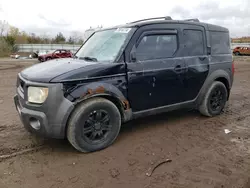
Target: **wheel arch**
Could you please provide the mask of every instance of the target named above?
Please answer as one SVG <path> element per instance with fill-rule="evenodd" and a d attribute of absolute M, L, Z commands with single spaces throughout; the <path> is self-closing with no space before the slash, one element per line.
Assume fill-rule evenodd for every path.
<path fill-rule="evenodd" d="M 229 93 L 231 89 L 231 85 L 229 73 L 224 70 L 220 69 L 219 69 L 210 74 L 204 83 L 197 98 L 196 103 L 198 107 L 201 103 L 207 91 L 214 81 L 219 81 L 223 83 L 226 87 L 228 92 L 228 99 L 229 97 Z"/>
<path fill-rule="evenodd" d="M 129 102 L 118 88 L 110 84 L 102 83 L 93 83 L 85 85 L 79 87 L 71 93 L 71 97 L 73 95 L 75 98 L 74 103 L 74 107 L 70 113 L 67 119 L 65 130 L 65 136 L 68 128 L 68 123 L 73 113 L 77 108 L 80 104 L 84 103 L 91 99 L 99 97 L 106 99 L 112 102 L 118 109 L 121 115 L 121 121 L 124 122 L 128 121 L 133 118 L 132 117 L 132 110 L 130 106 Z"/>
<path fill-rule="evenodd" d="M 117 97 L 116 96 L 104 93 L 100 94 L 94 94 L 84 98 L 76 101 L 75 104 L 75 108 L 73 109 L 78 108 L 76 107 L 82 103 L 88 102 L 88 100 L 99 97 L 100 99 L 100 97 L 108 100 L 115 104 L 119 111 L 121 115 L 123 121 L 124 116 L 124 112 L 125 108 L 124 110 L 125 107 L 121 100 Z"/>
<path fill-rule="evenodd" d="M 230 87 L 228 79 L 227 79 L 224 77 L 219 77 L 217 78 L 213 81 L 218 81 L 223 83 L 226 87 L 228 94 L 228 96 L 227 101 L 229 97 Z"/>

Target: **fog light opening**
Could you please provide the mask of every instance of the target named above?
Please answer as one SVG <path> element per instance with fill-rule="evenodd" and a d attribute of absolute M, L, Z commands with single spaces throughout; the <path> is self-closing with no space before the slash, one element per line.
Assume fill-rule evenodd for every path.
<path fill-rule="evenodd" d="M 30 124 L 33 129 L 38 130 L 40 129 L 41 125 L 40 126 L 40 121 L 38 119 L 31 117 L 29 121 L 30 121 Z"/>

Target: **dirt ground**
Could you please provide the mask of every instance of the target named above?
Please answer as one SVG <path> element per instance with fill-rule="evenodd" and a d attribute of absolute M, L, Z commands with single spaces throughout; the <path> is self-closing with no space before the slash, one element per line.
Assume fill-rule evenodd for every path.
<path fill-rule="evenodd" d="M 14 106 L 13 99 L 15 92 L 16 75 L 25 67 L 31 65 L 33 61 L 25 62 L 1 60 L 0 65 L 0 188 L 74 188 L 125 188 L 129 187 L 142 188 L 216 188 L 250 188 L 250 79 L 250 58 L 240 58 L 235 59 L 236 70 L 234 84 L 228 105 L 221 117 L 207 118 L 194 111 L 182 111 L 167 113 L 130 122 L 124 125 L 118 138 L 114 144 L 105 150 L 88 154 L 82 154 L 73 149 L 66 140 L 47 140 L 30 135 L 23 127 Z M 4 160 L 3 155 L 12 154 L 29 149 L 35 147 L 35 151 L 21 154 Z M 164 163 L 156 169 L 150 178 L 146 175 L 153 167 L 167 159 L 171 158 L 172 162 Z M 231 133 L 225 134 L 225 129 L 229 129 Z"/>

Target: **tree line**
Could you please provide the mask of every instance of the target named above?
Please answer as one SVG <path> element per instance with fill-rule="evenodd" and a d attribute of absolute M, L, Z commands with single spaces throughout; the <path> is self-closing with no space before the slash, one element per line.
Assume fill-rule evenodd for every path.
<path fill-rule="evenodd" d="M 11 52 L 17 52 L 18 48 L 16 44 L 68 44 L 81 44 L 85 41 L 83 41 L 83 36 L 77 32 L 72 32 L 72 36 L 66 38 L 61 31 L 55 37 L 51 37 L 47 35 L 37 35 L 34 33 L 28 33 L 24 31 L 20 31 L 19 28 L 10 25 L 5 21 L 1 21 L 0 19 L 0 56 L 3 56 L 8 54 Z"/>

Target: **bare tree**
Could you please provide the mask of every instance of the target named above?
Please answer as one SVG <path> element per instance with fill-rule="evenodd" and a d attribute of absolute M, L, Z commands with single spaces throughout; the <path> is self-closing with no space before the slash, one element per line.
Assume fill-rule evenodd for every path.
<path fill-rule="evenodd" d="M 83 33 L 76 31 L 74 31 L 72 32 L 70 37 L 73 43 L 74 44 L 78 44 L 83 38 Z"/>
<path fill-rule="evenodd" d="M 7 33 L 9 28 L 9 24 L 4 20 L 0 20 L 0 37 L 1 37 L 6 33 Z"/>

